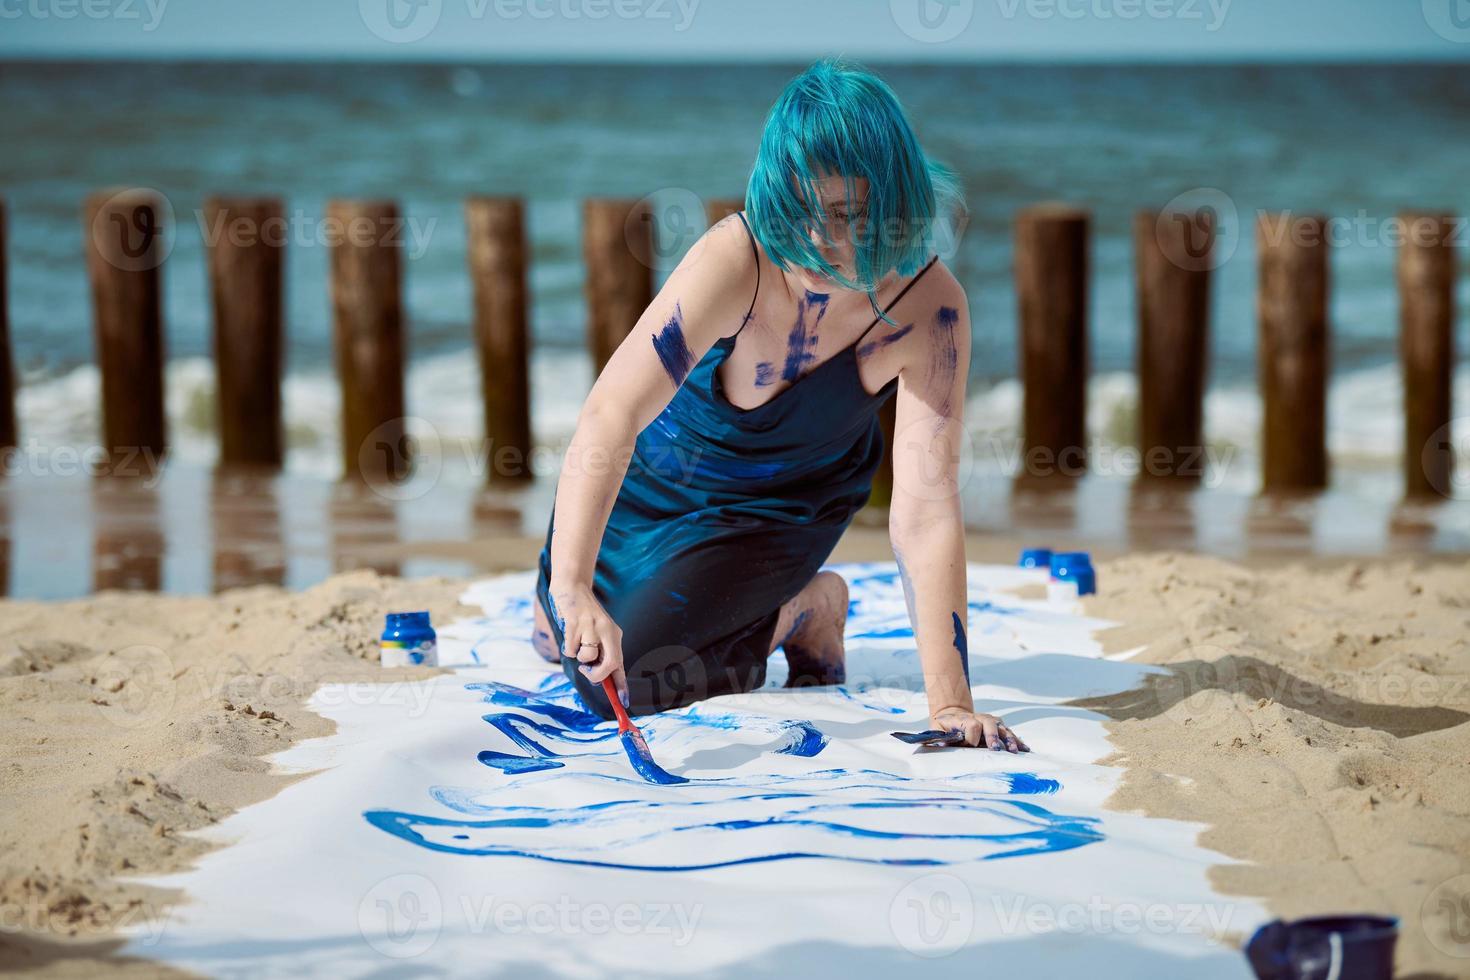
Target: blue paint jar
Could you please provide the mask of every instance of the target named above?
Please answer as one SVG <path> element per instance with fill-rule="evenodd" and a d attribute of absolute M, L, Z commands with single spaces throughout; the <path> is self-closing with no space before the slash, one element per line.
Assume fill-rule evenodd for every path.
<path fill-rule="evenodd" d="M 1033 569 L 1049 569 L 1052 557 L 1052 550 L 1048 548 L 1036 548 L 1032 549 L 1025 549 L 1021 552 L 1018 564 L 1020 568 Z"/>
<path fill-rule="evenodd" d="M 437 666 L 437 636 L 430 624 L 430 614 L 426 611 L 387 614 L 385 628 L 380 639 L 380 654 L 382 667 L 398 667 L 416 665 Z"/>
<path fill-rule="evenodd" d="M 1051 559 L 1050 570 L 1051 581 L 1069 591 L 1074 586 L 1076 596 L 1096 593 L 1096 577 L 1087 552 L 1064 552 L 1054 554 Z"/>
<path fill-rule="evenodd" d="M 1289 922 L 1278 919 L 1260 927 L 1246 945 L 1245 954 L 1259 980 L 1313 980 L 1330 977 L 1340 980 L 1389 980 L 1393 975 L 1394 951 L 1398 934 L 1398 918 L 1368 915 L 1343 915 L 1306 918 Z"/>

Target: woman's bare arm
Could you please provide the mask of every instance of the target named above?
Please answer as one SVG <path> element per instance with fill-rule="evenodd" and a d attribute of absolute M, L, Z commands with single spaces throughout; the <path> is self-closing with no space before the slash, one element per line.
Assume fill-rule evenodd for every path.
<path fill-rule="evenodd" d="M 636 437 L 667 405 L 693 366 L 719 338 L 738 329 L 756 280 L 755 259 L 742 223 L 732 216 L 709 230 L 686 255 L 605 366 L 581 410 L 557 486 L 551 552 L 550 594 L 565 636 L 565 654 L 583 660 L 582 670 L 594 684 L 611 674 L 624 693 L 620 630 L 592 595 L 593 572 L 603 533 L 630 461 Z M 577 649 L 582 641 L 601 643 L 601 655 L 594 649 Z"/>
<path fill-rule="evenodd" d="M 963 410 L 970 355 L 970 321 L 965 293 L 952 276 L 947 274 L 919 298 L 915 334 L 919 335 L 900 370 L 893 457 L 894 485 L 890 516 L 890 538 L 899 568 L 921 661 L 932 724 L 938 729 L 965 731 L 967 745 L 1024 750 L 1024 745 L 991 715 L 975 714 L 968 673 L 967 587 L 964 530 L 958 479 L 961 447 L 964 437 Z"/>

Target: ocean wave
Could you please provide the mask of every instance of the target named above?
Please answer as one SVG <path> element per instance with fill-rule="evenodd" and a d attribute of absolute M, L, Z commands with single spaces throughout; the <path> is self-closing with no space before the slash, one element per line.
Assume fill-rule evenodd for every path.
<path fill-rule="evenodd" d="M 1383 484 L 1383 492 L 1396 493 L 1403 439 L 1402 383 L 1398 365 L 1385 364 L 1339 375 L 1329 387 L 1328 440 L 1335 477 Z M 446 459 L 460 455 L 470 460 L 482 438 L 479 369 L 472 350 L 418 360 L 406 374 L 406 395 L 411 433 L 435 443 Z M 83 448 L 97 444 L 100 428 L 100 374 L 89 364 L 56 377 L 27 379 L 17 395 L 23 445 Z M 340 463 L 340 396 L 336 377 L 327 371 L 288 374 L 283 383 L 288 472 L 328 479 L 337 477 Z M 171 458 L 193 464 L 212 465 L 217 457 L 214 365 L 206 358 L 181 358 L 168 364 L 166 378 Z M 1211 389 L 1205 398 L 1206 442 L 1216 457 L 1229 456 L 1233 462 L 1213 485 L 1246 493 L 1258 490 L 1261 402 L 1254 387 L 1227 385 Z M 564 448 L 573 431 L 580 406 L 592 384 L 592 367 L 583 351 L 545 347 L 532 356 L 532 418 L 536 443 L 554 452 Z M 1138 384 L 1131 373 L 1111 372 L 1092 376 L 1088 394 L 1088 433 L 1094 446 L 1117 448 L 1132 445 L 1137 418 Z M 1023 388 L 1016 378 L 971 390 L 965 420 L 976 449 L 986 441 L 1018 442 Z M 1456 374 L 1454 418 L 1470 419 L 1470 366 L 1462 366 Z M 1470 466 L 1465 438 L 1460 438 L 1460 466 Z M 460 477 L 475 479 L 467 465 Z M 447 467 L 444 476 L 454 478 L 454 467 Z"/>

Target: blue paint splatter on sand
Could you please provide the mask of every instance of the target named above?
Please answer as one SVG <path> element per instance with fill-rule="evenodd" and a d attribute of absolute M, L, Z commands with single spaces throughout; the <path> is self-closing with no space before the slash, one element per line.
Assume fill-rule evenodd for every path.
<path fill-rule="evenodd" d="M 674 313 L 658 333 L 651 338 L 656 353 L 664 369 L 676 388 L 681 385 L 695 363 L 695 358 L 687 345 L 682 327 L 682 311 L 676 302 Z"/>

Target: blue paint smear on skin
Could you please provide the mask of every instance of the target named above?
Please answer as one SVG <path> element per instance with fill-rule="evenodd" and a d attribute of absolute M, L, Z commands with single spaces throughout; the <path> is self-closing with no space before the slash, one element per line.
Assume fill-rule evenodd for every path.
<path fill-rule="evenodd" d="M 857 355 L 860 359 L 868 357 L 877 350 L 892 344 L 906 335 L 913 330 L 914 324 L 910 323 L 882 337 L 857 347 Z"/>
<path fill-rule="evenodd" d="M 759 362 L 756 366 L 755 380 L 754 383 L 756 387 L 765 387 L 770 385 L 775 382 L 774 365 L 769 362 Z"/>
<path fill-rule="evenodd" d="M 959 655 L 967 686 L 970 684 L 970 670 L 967 639 L 964 624 L 958 613 L 952 613 L 955 634 L 953 643 Z"/>
<path fill-rule="evenodd" d="M 800 378 L 807 366 L 816 359 L 815 350 L 818 338 L 815 332 L 828 308 L 829 295 L 807 291 L 804 298 L 798 301 L 796 322 L 788 336 L 787 353 L 782 372 L 782 379 L 792 383 Z M 807 324 L 808 312 L 815 310 L 814 322 Z"/>
<path fill-rule="evenodd" d="M 664 369 L 676 388 L 680 387 L 695 363 L 695 358 L 687 345 L 682 327 L 682 313 L 680 307 L 676 302 L 674 313 L 658 333 L 651 338 L 656 353 Z"/>
<path fill-rule="evenodd" d="M 930 367 L 931 377 L 937 380 L 937 386 L 945 392 L 944 398 L 936 410 L 941 417 L 951 416 L 950 399 L 957 367 L 958 353 L 955 339 L 958 311 L 954 308 L 941 306 L 934 319 L 931 329 L 931 356 Z"/>

